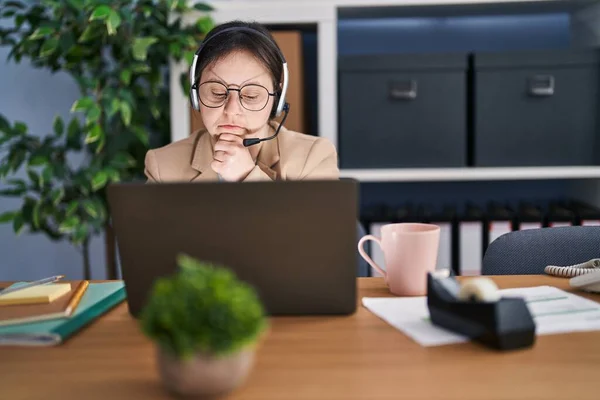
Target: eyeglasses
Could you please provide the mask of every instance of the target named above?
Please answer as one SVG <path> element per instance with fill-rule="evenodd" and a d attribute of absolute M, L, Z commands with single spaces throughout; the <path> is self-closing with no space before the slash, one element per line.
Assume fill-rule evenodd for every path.
<path fill-rule="evenodd" d="M 208 81 L 201 84 L 198 88 L 199 97 L 202 104 L 207 107 L 212 108 L 217 108 L 223 106 L 227 100 L 231 91 L 238 91 L 240 104 L 246 109 L 250 111 L 260 111 L 265 108 L 268 103 L 270 96 L 275 96 L 275 93 L 270 93 L 267 88 L 256 84 L 251 84 L 245 85 L 240 88 L 229 88 L 220 82 Z"/>

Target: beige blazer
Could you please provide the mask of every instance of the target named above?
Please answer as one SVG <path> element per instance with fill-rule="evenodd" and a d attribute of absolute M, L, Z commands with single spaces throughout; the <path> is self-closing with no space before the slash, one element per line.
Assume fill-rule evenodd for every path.
<path fill-rule="evenodd" d="M 322 179 L 339 179 L 338 159 L 336 150 L 333 144 L 325 138 L 312 136 L 292 131 L 282 127 L 277 137 L 259 144 L 260 148 L 257 158 L 256 165 L 244 181 L 269 180 L 299 180 Z M 163 147 L 147 151 L 145 159 L 145 173 L 149 182 L 200 181 L 218 180 L 218 176 L 209 166 L 212 161 L 214 140 L 205 129 L 196 132 L 189 137 L 169 144 Z"/>

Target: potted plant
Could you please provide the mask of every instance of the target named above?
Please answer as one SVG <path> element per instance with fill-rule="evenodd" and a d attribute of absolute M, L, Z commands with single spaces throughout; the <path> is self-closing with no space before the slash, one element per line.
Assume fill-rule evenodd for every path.
<path fill-rule="evenodd" d="M 171 276 L 158 279 L 153 286 L 149 299 L 140 316 L 141 330 L 154 342 L 159 374 L 164 385 L 170 392 L 179 395 L 212 396 L 226 393 L 243 384 L 253 365 L 258 341 L 269 326 L 262 303 L 253 287 L 237 278 L 235 274 L 225 267 L 199 261 L 182 253 L 177 259 L 179 271 Z"/>
<path fill-rule="evenodd" d="M 116 182 L 143 179 L 144 159 L 147 149 L 167 144 L 170 140 L 169 62 L 186 62 L 190 66 L 195 51 L 205 35 L 214 25 L 208 13 L 213 9 L 206 3 L 189 0 L 47 0 L 34 2 L 22 0 L 0 2 L 0 46 L 7 46 L 10 50 L 8 61 L 18 63 L 25 61 L 38 68 L 68 75 L 78 85 L 80 97 L 73 103 L 68 119 L 57 115 L 47 132 L 30 132 L 25 123 L 0 114 L 0 182 L 4 187 L 0 189 L 0 195 L 20 198 L 20 205 L 15 209 L 0 214 L 0 223 L 11 223 L 15 233 L 40 233 L 55 241 L 68 241 L 80 249 L 83 256 L 84 278 L 90 279 L 89 243 L 92 236 L 104 233 L 108 279 L 116 278 L 116 250 L 106 192 L 107 185 Z M 184 93 L 188 93 L 187 74 L 178 77 Z M 194 24 L 185 24 L 191 14 L 196 17 Z"/>

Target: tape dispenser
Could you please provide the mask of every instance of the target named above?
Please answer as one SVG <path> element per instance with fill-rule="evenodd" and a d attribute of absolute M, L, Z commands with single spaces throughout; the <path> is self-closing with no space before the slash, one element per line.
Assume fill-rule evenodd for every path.
<path fill-rule="evenodd" d="M 530 347 L 535 343 L 535 322 L 523 298 L 511 297 L 501 297 L 497 287 L 492 280 L 486 277 L 476 277 L 467 279 L 462 283 L 458 282 L 451 271 L 436 271 L 427 275 L 427 303 L 431 320 L 433 324 L 465 336 L 488 347 L 500 350 L 512 350 Z"/>

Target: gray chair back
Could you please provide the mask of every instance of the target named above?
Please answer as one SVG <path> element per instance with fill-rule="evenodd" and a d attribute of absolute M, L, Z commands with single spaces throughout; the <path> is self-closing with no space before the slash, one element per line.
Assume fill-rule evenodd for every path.
<path fill-rule="evenodd" d="M 537 274 L 544 274 L 544 268 L 548 265 L 566 266 L 585 262 L 593 258 L 600 258 L 600 226 L 569 226 L 516 231 L 505 234 L 499 237 L 488 246 L 483 259 L 482 270 L 482 275 Z"/>

